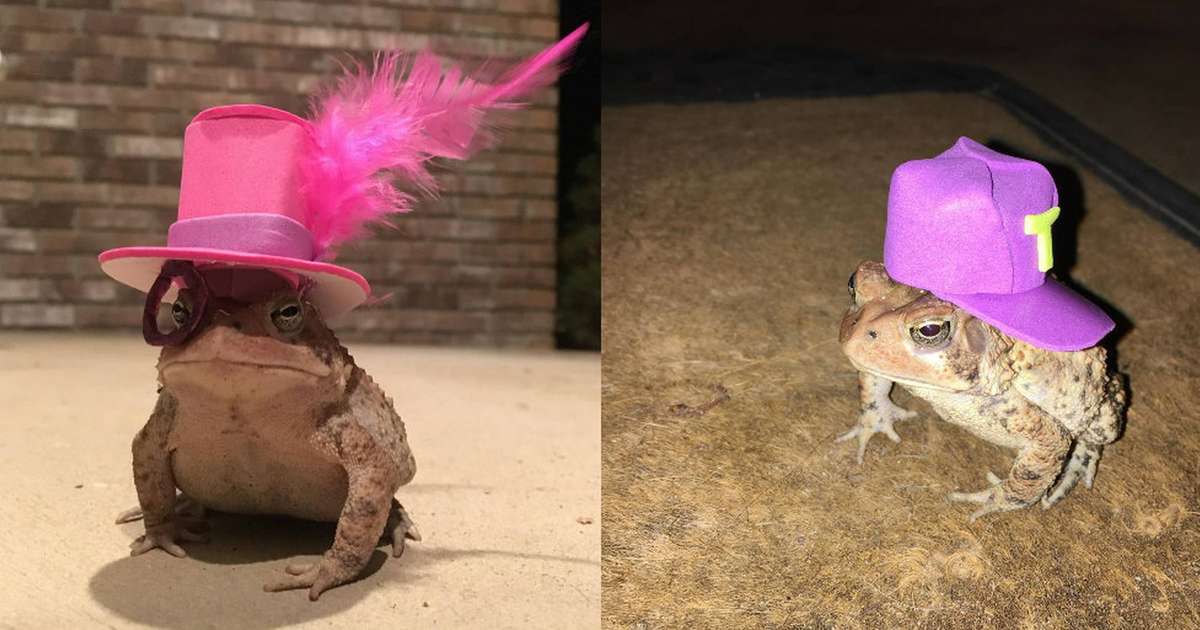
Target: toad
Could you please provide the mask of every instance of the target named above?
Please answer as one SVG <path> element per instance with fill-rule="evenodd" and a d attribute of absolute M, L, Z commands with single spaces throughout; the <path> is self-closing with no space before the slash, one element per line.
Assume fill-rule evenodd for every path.
<path fill-rule="evenodd" d="M 485 78 L 450 64 L 428 49 L 411 55 L 395 50 L 377 55 L 372 67 L 351 66 L 336 82 L 314 94 L 309 118 L 259 103 L 214 106 L 197 114 L 185 128 L 177 219 L 167 230 L 166 244 L 120 247 L 99 254 L 100 268 L 113 279 L 147 294 L 142 324 L 146 342 L 160 347 L 158 402 L 133 444 L 134 479 L 140 507 L 120 515 L 118 523 L 143 518 L 146 532 L 131 545 L 134 556 L 158 547 L 176 556 L 186 555 L 179 543 L 202 540 L 189 515 L 206 507 L 236 513 L 281 515 L 338 523 L 333 545 L 318 562 L 287 566 L 286 576 L 265 586 L 268 591 L 307 588 L 310 599 L 359 576 L 381 535 L 390 534 L 394 556 L 402 553 L 405 538 L 420 539 L 411 520 L 392 495 L 412 479 L 416 469 L 403 424 L 391 401 L 354 361 L 325 324 L 374 299 L 368 281 L 355 271 L 333 261 L 341 247 L 368 236 L 372 227 L 391 224 L 389 218 L 410 211 L 418 196 L 436 196 L 440 185 L 429 165 L 442 159 L 465 160 L 496 143 L 490 113 L 527 107 L 535 93 L 553 84 L 588 29 L 586 23 L 532 57 L 506 68 L 491 63 Z M 160 304 L 169 304 L 168 315 L 159 323 Z M 400 283 L 403 270 L 397 269 L 390 280 Z"/>
<path fill-rule="evenodd" d="M 134 556 L 158 547 L 179 558 L 186 555 L 180 541 L 203 541 L 195 516 L 205 508 L 240 514 L 270 514 L 338 523 L 333 544 L 318 562 L 286 566 L 286 576 L 265 586 L 268 592 L 307 587 L 312 601 L 327 589 L 354 579 L 362 570 L 383 535 L 391 538 L 394 557 L 402 553 L 405 539 L 421 539 L 405 509 L 393 498 L 398 488 L 413 479 L 416 468 L 403 423 L 389 399 L 337 340 L 303 292 L 272 271 L 215 267 L 196 272 L 187 265 L 167 271 L 192 288 L 179 291 L 162 334 L 187 333 L 186 340 L 164 346 L 157 365 L 160 386 L 157 405 L 132 444 L 134 480 L 140 507 L 118 517 L 118 523 L 143 518 L 146 532 L 130 545 Z"/>
<path fill-rule="evenodd" d="M 977 492 L 951 492 L 948 499 L 979 504 L 969 520 L 991 513 L 1026 507 L 1040 501 L 1045 509 L 1060 501 L 1080 481 L 1091 488 L 1104 445 L 1113 442 L 1121 432 L 1126 393 L 1121 378 L 1106 367 L 1106 351 L 1098 346 L 1067 352 L 1045 350 L 1005 334 L 961 308 L 926 291 L 893 281 L 882 263 L 864 261 L 848 281 L 852 303 L 841 323 L 839 337 L 842 350 L 859 372 L 860 413 L 857 425 L 836 440 L 857 442 L 857 458 L 860 465 L 871 436 L 882 433 L 894 442 L 901 441 L 893 424 L 916 414 L 895 404 L 889 397 L 895 383 L 929 404 L 940 417 L 992 443 L 1017 451 L 1017 456 L 1005 480 L 987 472 L 989 486 Z"/>

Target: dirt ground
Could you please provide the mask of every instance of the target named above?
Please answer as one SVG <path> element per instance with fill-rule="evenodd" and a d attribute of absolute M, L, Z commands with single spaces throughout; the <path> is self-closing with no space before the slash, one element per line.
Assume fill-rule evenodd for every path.
<path fill-rule="evenodd" d="M 918 93 L 867 98 L 609 107 L 602 112 L 603 172 L 603 622 L 606 627 L 931 628 L 1168 628 L 1200 626 L 1200 415 L 1200 252 L 1143 215 L 1100 181 L 1054 152 L 995 105 L 977 96 Z M 889 175 L 902 160 L 936 155 L 963 134 L 1049 163 L 1059 183 L 1064 215 L 1056 229 L 1057 267 L 1113 309 L 1120 328 L 1111 338 L 1133 391 L 1126 435 L 1106 450 L 1093 490 L 1080 487 L 1052 510 L 1030 509 L 967 522 L 972 506 L 945 501 L 948 491 L 981 489 L 985 470 L 1007 471 L 1013 456 L 936 418 L 923 402 L 897 397 L 922 415 L 899 425 L 900 444 L 876 437 L 859 467 L 851 445 L 833 443 L 857 418 L 856 374 L 836 345 L 836 326 L 847 305 L 846 279 L 861 259 L 880 259 Z"/>
<path fill-rule="evenodd" d="M 325 592 L 318 602 L 309 602 L 303 590 L 266 594 L 261 585 L 278 577 L 288 563 L 317 559 L 333 541 L 334 525 L 279 519 L 215 515 L 210 544 L 182 543 L 190 557 L 179 559 L 157 550 L 131 558 L 127 546 L 143 530 L 140 523 L 113 525 L 115 514 L 136 504 L 129 444 L 154 404 L 156 351 L 135 335 L 2 333 L 0 337 L 0 416 L 4 498 L 0 503 L 0 628 L 591 628 L 599 625 L 599 356 L 594 353 L 522 352 L 348 344 L 358 363 L 397 401 L 418 465 L 417 478 L 397 493 L 425 538 L 395 560 L 382 545 L 375 553 L 362 580 Z"/>

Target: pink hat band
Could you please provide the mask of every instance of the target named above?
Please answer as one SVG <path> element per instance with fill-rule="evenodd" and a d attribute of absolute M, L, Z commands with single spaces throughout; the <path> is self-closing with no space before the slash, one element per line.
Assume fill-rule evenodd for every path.
<path fill-rule="evenodd" d="M 243 253 L 313 261 L 314 253 L 313 239 L 309 230 L 296 220 L 279 214 L 257 213 L 238 213 L 206 216 L 180 220 L 171 225 L 168 231 L 167 246 L 174 248 L 198 248 L 219 249 Z"/>

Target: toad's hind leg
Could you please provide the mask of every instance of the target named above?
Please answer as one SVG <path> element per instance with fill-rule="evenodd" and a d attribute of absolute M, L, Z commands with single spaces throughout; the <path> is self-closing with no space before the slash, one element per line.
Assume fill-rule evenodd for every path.
<path fill-rule="evenodd" d="M 1042 498 L 1042 507 L 1046 509 L 1058 502 L 1082 479 L 1086 487 L 1090 489 L 1093 483 L 1098 463 L 1104 446 L 1093 444 L 1080 440 L 1075 444 L 1070 457 L 1057 482 Z"/>
<path fill-rule="evenodd" d="M 973 522 L 979 517 L 990 513 L 1017 509 L 1031 505 L 1044 495 L 1063 468 L 1063 462 L 1070 449 L 1070 439 L 1054 419 L 1031 404 L 1015 412 L 1006 424 L 1009 432 L 1024 439 L 1026 443 L 1014 463 L 1007 478 L 1002 480 L 989 475 L 990 488 L 974 493 L 952 493 L 947 497 L 953 501 L 972 502 L 982 504 L 969 518 Z"/>
<path fill-rule="evenodd" d="M 286 577 L 264 585 L 266 591 L 279 591 L 298 588 L 309 588 L 309 600 L 317 600 L 322 592 L 355 579 L 364 569 L 385 528 L 394 494 L 400 486 L 401 470 L 389 454 L 379 447 L 372 436 L 358 425 L 343 417 L 330 422 L 313 440 L 336 455 L 345 469 L 348 477 L 348 494 L 339 517 L 333 545 L 318 562 L 293 564 L 286 567 Z"/>
<path fill-rule="evenodd" d="M 1087 488 L 1092 488 L 1098 464 L 1104 445 L 1114 442 L 1120 435 L 1123 429 L 1126 398 L 1124 383 L 1120 376 L 1114 375 L 1109 377 L 1104 387 L 1104 394 L 1096 413 L 1083 433 L 1075 443 L 1069 460 L 1055 485 L 1042 499 L 1042 508 L 1048 508 L 1062 499 L 1081 479 Z"/>

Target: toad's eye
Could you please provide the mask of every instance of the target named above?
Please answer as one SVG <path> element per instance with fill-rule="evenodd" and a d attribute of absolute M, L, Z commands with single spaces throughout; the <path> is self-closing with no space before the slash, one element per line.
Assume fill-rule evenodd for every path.
<path fill-rule="evenodd" d="M 301 327 L 303 323 L 303 310 L 297 302 L 286 302 L 271 312 L 271 320 L 274 325 L 280 332 L 291 333 L 298 331 Z"/>
<path fill-rule="evenodd" d="M 950 337 L 951 325 L 949 321 L 941 320 L 934 320 L 932 321 L 925 321 L 910 327 L 910 335 L 914 342 L 923 347 L 935 347 L 941 345 Z"/>
<path fill-rule="evenodd" d="M 192 307 L 189 300 L 185 297 L 181 295 L 173 304 L 171 308 L 172 318 L 176 325 L 181 327 L 189 321 L 192 311 Z"/>
<path fill-rule="evenodd" d="M 855 279 L 856 273 L 852 273 L 849 278 L 847 283 L 849 295 L 852 301 L 856 300 L 856 290 Z"/>

